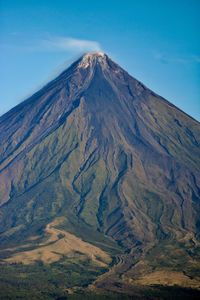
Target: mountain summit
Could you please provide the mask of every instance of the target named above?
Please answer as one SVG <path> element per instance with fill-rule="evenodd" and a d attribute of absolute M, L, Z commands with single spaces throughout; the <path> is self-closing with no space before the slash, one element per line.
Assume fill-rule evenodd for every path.
<path fill-rule="evenodd" d="M 200 127 L 199 123 L 132 77 L 105 54 L 101 52 L 92 52 L 84 55 L 61 74 L 31 97 L 14 108 L 0 118 L 0 203 L 1 253 L 3 265 L 12 263 L 29 265 L 29 268 L 40 261 L 53 267 L 61 265 L 68 270 L 73 267 L 69 257 L 80 267 L 92 277 L 78 284 L 85 286 L 95 278 L 93 268 L 100 273 L 108 271 L 87 288 L 94 291 L 115 292 L 133 294 L 135 287 L 156 284 L 200 288 L 199 262 L 200 194 Z M 71 280 L 68 287 L 75 290 L 77 284 Z M 88 265 L 82 262 L 86 260 L 90 260 Z"/>

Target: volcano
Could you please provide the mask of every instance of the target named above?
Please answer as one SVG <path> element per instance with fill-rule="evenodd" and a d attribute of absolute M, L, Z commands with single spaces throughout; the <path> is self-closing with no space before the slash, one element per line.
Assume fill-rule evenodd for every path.
<path fill-rule="evenodd" d="M 56 299 L 78 291 L 86 293 L 134 295 L 141 287 L 155 290 L 152 286 L 163 287 L 176 285 L 180 288 L 196 290 L 200 289 L 200 144 L 200 124 L 175 106 L 146 87 L 127 73 L 106 54 L 99 52 L 85 54 L 54 80 L 49 83 L 31 97 L 9 111 L 0 118 L 0 227 L 1 237 L 0 250 L 2 274 L 1 295 L 28 295 L 28 285 L 32 294 L 41 299 Z"/>

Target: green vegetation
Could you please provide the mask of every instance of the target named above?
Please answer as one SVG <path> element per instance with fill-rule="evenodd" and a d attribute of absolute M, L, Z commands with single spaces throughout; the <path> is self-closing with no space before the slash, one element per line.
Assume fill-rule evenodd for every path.
<path fill-rule="evenodd" d="M 155 244 L 153 248 L 148 251 L 145 258 L 148 262 L 152 269 L 153 270 L 169 270 L 182 273 L 191 279 L 200 278 L 200 248 L 194 244 L 192 240 L 185 240 L 185 242 L 179 242 L 174 239 L 168 239 L 170 240 L 164 239 L 166 240 L 161 240 L 156 244 Z"/>
<path fill-rule="evenodd" d="M 71 288 L 76 288 L 81 291 L 83 289 L 94 280 L 97 276 L 106 271 L 106 269 L 94 266 L 88 261 L 84 261 L 81 265 L 81 263 L 70 262 L 70 259 L 65 258 L 62 262 L 50 264 L 44 264 L 40 261 L 32 265 L 14 264 L 0 264 L 1 271 L 0 274 L 0 298 L 3 299 L 51 299 L 67 296 Z"/>
<path fill-rule="evenodd" d="M 39 261 L 33 265 L 13 264 L 1 264 L 0 281 L 0 296 L 1 300 L 8 299 L 12 300 L 17 299 L 46 300 L 51 299 L 62 300 L 66 299 L 75 300 L 127 300 L 131 299 L 142 300 L 156 300 L 160 299 L 165 300 L 197 300 L 200 296 L 200 291 L 191 289 L 185 289 L 178 286 L 169 287 L 159 286 L 142 287 L 137 286 L 132 290 L 126 290 L 126 294 L 114 293 L 108 293 L 96 294 L 87 290 L 87 286 L 98 276 L 107 270 L 100 268 L 93 267 L 88 261 L 87 267 L 82 265 L 68 262 L 66 260 L 61 263 L 54 263 L 50 265 L 46 265 Z"/>

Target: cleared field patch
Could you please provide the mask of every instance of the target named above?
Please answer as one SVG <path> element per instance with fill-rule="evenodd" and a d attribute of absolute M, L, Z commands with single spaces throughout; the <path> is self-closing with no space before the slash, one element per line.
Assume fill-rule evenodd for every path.
<path fill-rule="evenodd" d="M 173 286 L 175 285 L 183 287 L 188 288 L 200 289 L 200 280 L 196 279 L 192 279 L 187 276 L 181 272 L 168 271 L 166 270 L 164 271 L 156 271 L 152 273 L 141 276 L 138 280 L 134 281 L 134 284 L 145 285 L 149 286 L 150 285 L 156 285 Z"/>
<path fill-rule="evenodd" d="M 24 251 L 17 253 L 6 259 L 4 261 L 11 263 L 17 263 L 21 262 L 24 264 L 30 264 L 36 261 L 41 261 L 45 263 L 52 263 L 58 261 L 64 257 L 62 256 L 67 256 L 71 258 L 77 256 L 77 253 L 80 253 L 80 257 L 84 258 L 88 258 L 95 264 L 102 267 L 106 267 L 111 261 L 110 256 L 105 252 L 99 248 L 89 243 L 85 242 L 81 239 L 63 230 L 55 229 L 57 228 L 53 227 L 59 224 L 59 220 L 55 220 L 48 224 L 45 230 L 49 235 L 49 238 L 44 243 L 40 243 L 36 249 Z"/>

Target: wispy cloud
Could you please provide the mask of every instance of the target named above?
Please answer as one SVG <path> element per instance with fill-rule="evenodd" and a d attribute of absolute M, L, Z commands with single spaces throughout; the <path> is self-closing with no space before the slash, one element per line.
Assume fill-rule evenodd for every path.
<path fill-rule="evenodd" d="M 10 35 L 15 36 L 15 39 L 13 39 L 6 43 L 1 44 L 1 47 L 8 48 L 25 50 L 26 51 L 48 51 L 52 52 L 57 51 L 68 51 L 76 53 L 80 52 L 93 51 L 101 51 L 101 47 L 99 42 L 97 41 L 90 40 L 84 39 L 79 39 L 70 37 L 62 36 L 51 36 L 47 34 L 45 35 L 48 37 L 34 37 L 31 39 L 23 36 L 19 36 L 19 34 L 14 32 Z"/>
<path fill-rule="evenodd" d="M 200 63 L 200 56 L 196 55 L 188 55 L 172 56 L 156 51 L 158 52 L 154 52 L 153 55 L 156 60 L 158 60 L 163 63 L 178 63 L 182 64 L 191 63 Z"/>
<path fill-rule="evenodd" d="M 192 55 L 192 58 L 195 62 L 200 63 L 200 56 L 194 55 Z"/>
<path fill-rule="evenodd" d="M 75 51 L 89 51 L 87 50 L 94 51 L 99 51 L 102 49 L 101 48 L 100 44 L 96 41 L 87 40 L 71 38 L 72 37 L 64 37 L 58 36 L 56 37 L 51 37 L 47 39 L 41 40 L 40 43 L 39 47 L 44 50 L 57 51 L 66 51 L 70 50 Z"/>

